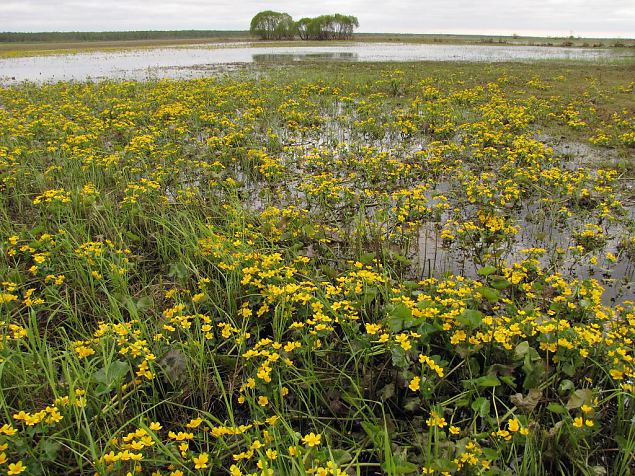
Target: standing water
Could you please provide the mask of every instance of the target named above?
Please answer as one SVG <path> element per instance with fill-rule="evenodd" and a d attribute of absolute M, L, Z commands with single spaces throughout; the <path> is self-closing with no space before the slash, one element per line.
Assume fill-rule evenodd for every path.
<path fill-rule="evenodd" d="M 545 60 L 595 60 L 614 57 L 615 53 L 607 49 L 588 49 L 557 47 L 471 45 L 353 43 L 344 45 L 324 46 L 262 47 L 216 44 L 197 46 L 128 50 L 113 52 L 93 52 L 0 59 L 0 83 L 11 83 L 23 81 L 46 82 L 68 80 L 125 79 L 182 78 L 204 76 L 222 65 L 313 60 L 373 62 L 378 61 L 467 61 L 490 62 Z"/>

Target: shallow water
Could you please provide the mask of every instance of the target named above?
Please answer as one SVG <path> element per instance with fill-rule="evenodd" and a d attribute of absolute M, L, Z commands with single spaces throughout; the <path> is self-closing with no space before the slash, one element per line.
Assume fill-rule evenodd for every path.
<path fill-rule="evenodd" d="M 115 52 L 95 52 L 0 59 L 0 82 L 7 84 L 23 81 L 52 82 L 64 80 L 111 79 L 187 78 L 207 75 L 224 65 L 302 61 L 467 61 L 492 62 L 542 60 L 595 60 L 614 57 L 616 53 L 607 49 L 588 49 L 556 47 L 473 45 L 353 43 L 341 45 L 296 47 L 244 47 L 239 44 L 224 45 L 218 44 L 150 49 L 127 50 Z"/>

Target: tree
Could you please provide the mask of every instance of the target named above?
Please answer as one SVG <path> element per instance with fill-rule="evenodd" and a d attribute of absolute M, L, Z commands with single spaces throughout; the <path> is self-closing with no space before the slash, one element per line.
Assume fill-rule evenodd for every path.
<path fill-rule="evenodd" d="M 305 40 L 309 40 L 311 35 L 310 27 L 313 19 L 306 17 L 301 19 L 296 22 L 295 27 L 300 39 Z"/>
<path fill-rule="evenodd" d="M 295 24 L 297 32 L 302 40 L 347 40 L 352 38 L 353 32 L 359 25 L 358 19 L 354 16 L 338 14 L 332 15 L 323 15 L 313 18 L 302 18 Z"/>
<path fill-rule="evenodd" d="M 359 26 L 358 19 L 354 16 L 338 14 L 328 15 L 323 15 L 313 18 L 304 17 L 295 23 L 287 13 L 269 11 L 263 11 L 254 16 L 251 22 L 250 29 L 251 34 L 265 40 L 293 39 L 297 35 L 303 40 L 347 40 L 352 38 L 354 30 Z"/>
<path fill-rule="evenodd" d="M 264 40 L 270 40 L 293 39 L 296 32 L 295 24 L 289 14 L 285 13 L 272 11 L 271 10 L 260 12 L 253 17 L 250 26 L 250 33 Z"/>
<path fill-rule="evenodd" d="M 359 27 L 359 22 L 356 16 L 348 15 L 335 14 L 334 19 L 337 39 L 352 39 L 354 29 Z"/>

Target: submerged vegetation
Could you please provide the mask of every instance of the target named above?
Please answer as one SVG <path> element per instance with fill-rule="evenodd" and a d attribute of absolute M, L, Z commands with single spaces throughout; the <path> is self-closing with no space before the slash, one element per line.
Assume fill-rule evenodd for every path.
<path fill-rule="evenodd" d="M 29 84 L 0 89 L 0 300 L 3 340 L 0 350 L 0 471 L 4 474 L 231 474 L 284 475 L 529 474 L 628 474 L 635 469 L 634 355 L 635 317 L 631 284 L 635 254 L 632 183 L 635 136 L 631 66 L 504 65 L 421 65 L 322 64 L 255 76 L 247 74 L 184 81 Z M 598 157 L 565 153 L 555 137 L 584 146 Z"/>

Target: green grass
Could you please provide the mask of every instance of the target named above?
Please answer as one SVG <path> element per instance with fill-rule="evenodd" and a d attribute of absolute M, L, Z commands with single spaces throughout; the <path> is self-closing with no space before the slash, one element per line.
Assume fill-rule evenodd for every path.
<path fill-rule="evenodd" d="M 631 189 L 635 139 L 633 65 L 541 62 L 522 64 L 308 62 L 185 81 L 26 84 L 0 89 L 0 364 L 0 472 L 24 470 L 23 474 L 353 474 L 357 475 L 458 474 L 475 475 L 628 474 L 635 469 L 634 391 L 632 273 L 635 244 Z M 565 156 L 550 149 L 558 140 L 588 146 L 591 157 Z"/>

